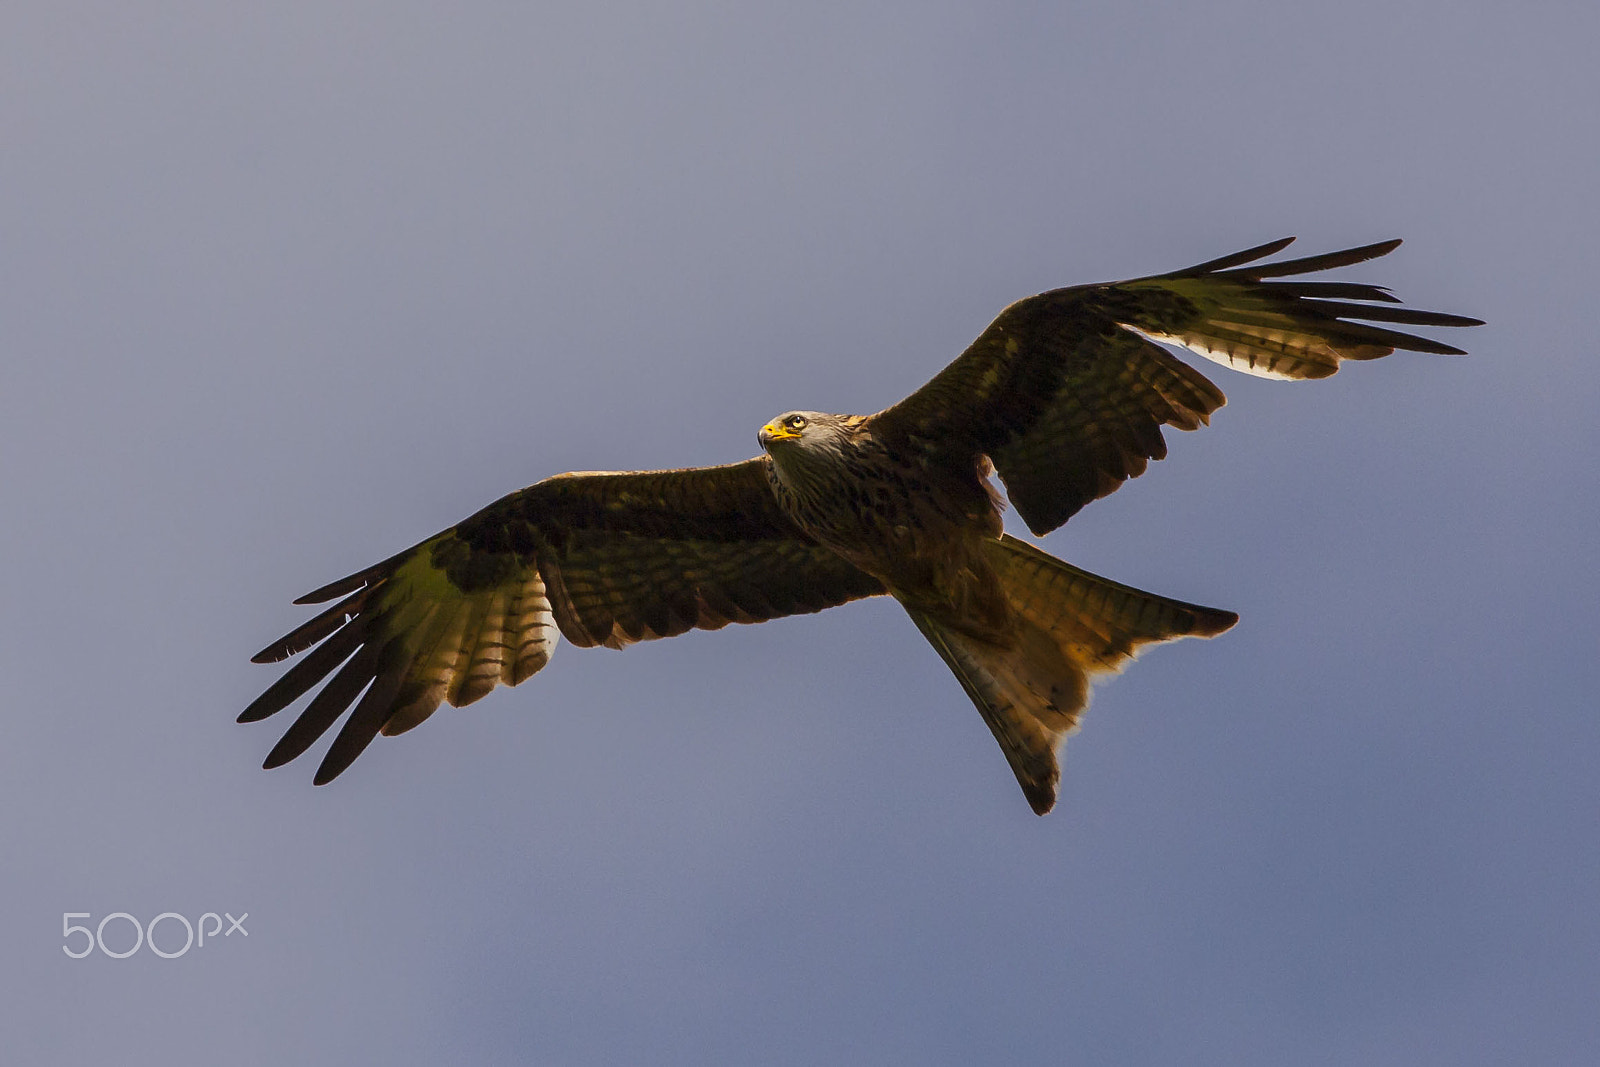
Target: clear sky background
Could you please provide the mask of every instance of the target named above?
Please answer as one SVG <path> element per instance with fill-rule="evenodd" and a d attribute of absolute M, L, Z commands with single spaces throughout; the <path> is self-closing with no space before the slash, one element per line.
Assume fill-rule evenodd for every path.
<path fill-rule="evenodd" d="M 1592 4 L 1126 2 L 1099 4 L 6 4 L 0 36 L 0 669 L 0 1022 L 6 1063 L 586 1063 L 1591 1064 L 1600 1059 L 1600 567 L 1600 357 L 1595 348 L 1600 14 Z M 789 407 L 870 413 L 926 381 L 1012 300 L 1046 288 L 1169 270 L 1291 233 L 1305 254 L 1402 235 L 1403 249 L 1347 275 L 1388 285 L 1415 306 L 1484 317 L 1464 359 L 1404 354 L 1298 386 L 1202 367 L 1231 397 L 1208 431 L 1168 435 L 1172 457 L 1045 540 L 1049 550 L 1120 581 L 1241 612 L 1234 632 L 1156 649 L 1100 693 L 1066 756 L 1059 809 L 1036 819 L 956 681 L 890 601 L 611 651 L 564 648 L 536 679 L 375 746 L 332 787 L 312 788 L 313 757 L 268 774 L 258 766 L 287 721 L 235 726 L 236 713 L 280 673 L 247 657 L 309 615 L 290 599 L 440 530 L 503 493 L 562 470 L 694 465 L 747 458 L 761 422 Z M 248 913 L 247 930 L 177 957 L 65 958 L 60 915 Z"/>

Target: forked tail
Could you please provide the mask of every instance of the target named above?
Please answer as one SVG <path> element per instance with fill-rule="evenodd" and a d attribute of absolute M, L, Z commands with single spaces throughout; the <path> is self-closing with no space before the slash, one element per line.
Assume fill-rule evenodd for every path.
<path fill-rule="evenodd" d="M 1059 773 L 1056 753 L 1087 703 L 1093 677 L 1119 671 L 1146 644 L 1190 636 L 1211 637 L 1235 624 L 1237 614 L 1160 597 L 1092 575 L 1008 535 L 989 545 L 989 561 L 998 574 L 1014 618 L 1014 628 L 1004 639 L 986 640 L 953 627 L 925 612 L 907 607 L 914 622 L 954 672 L 1000 744 L 1034 812 L 1043 815 L 1054 806 Z"/>

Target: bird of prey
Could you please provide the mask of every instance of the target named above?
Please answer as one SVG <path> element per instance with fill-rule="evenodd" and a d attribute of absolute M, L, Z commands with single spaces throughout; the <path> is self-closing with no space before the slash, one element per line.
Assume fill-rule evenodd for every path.
<path fill-rule="evenodd" d="M 877 594 L 894 596 L 955 675 L 991 729 L 1035 813 L 1045 814 L 1056 801 L 1059 750 L 1086 705 L 1093 677 L 1118 671 L 1147 643 L 1222 633 L 1238 620 L 1234 613 L 1169 599 L 1087 573 L 1003 532 L 996 473 L 1011 504 L 1034 536 L 1045 534 L 1167 453 L 1161 427 L 1195 430 L 1225 401 L 1217 386 L 1161 346 L 1172 344 L 1253 375 L 1296 380 L 1332 376 L 1343 360 L 1369 360 L 1401 350 L 1461 355 L 1455 347 L 1372 323 L 1444 327 L 1480 325 L 1477 319 L 1405 308 L 1381 286 L 1300 277 L 1386 255 L 1398 240 L 1282 262 L 1258 262 L 1288 246 L 1290 237 L 1163 275 L 1052 290 L 1011 304 L 952 364 L 901 402 L 868 417 L 792 410 L 761 427 L 756 458 L 710 468 L 560 474 L 506 496 L 440 534 L 298 599 L 296 604 L 338 602 L 253 657 L 259 663 L 308 653 L 238 716 L 241 723 L 267 718 L 328 679 L 268 755 L 265 768 L 300 756 L 354 704 L 314 777 L 320 785 L 341 774 L 378 734 L 395 735 L 419 725 L 442 703 L 470 705 L 499 684 L 517 685 L 546 665 L 558 641 L 619 649 L 633 642 L 813 612 Z"/>

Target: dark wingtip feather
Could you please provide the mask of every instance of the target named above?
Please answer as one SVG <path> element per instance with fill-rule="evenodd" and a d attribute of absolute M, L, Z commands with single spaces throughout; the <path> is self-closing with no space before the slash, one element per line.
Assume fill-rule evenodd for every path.
<path fill-rule="evenodd" d="M 263 767 L 270 770 L 288 763 L 302 754 L 331 727 L 375 676 L 379 653 L 378 645 L 369 643 L 361 648 L 316 695 L 267 756 Z"/>
<path fill-rule="evenodd" d="M 1362 305 L 1339 301 L 1315 299 L 1305 301 L 1301 306 L 1332 317 L 1427 326 L 1448 327 L 1470 327 L 1484 324 L 1482 320 L 1465 316 L 1400 307 Z"/>
<path fill-rule="evenodd" d="M 321 641 L 363 610 L 374 586 L 368 586 L 358 590 L 348 598 L 298 627 L 251 657 L 251 662 L 262 664 L 279 662 L 299 653 Z"/>
<path fill-rule="evenodd" d="M 1271 283 L 1272 292 L 1286 296 L 1295 297 L 1350 299 L 1394 304 L 1402 302 L 1386 288 L 1370 284 L 1338 281 L 1300 281 Z"/>
<path fill-rule="evenodd" d="M 313 778 L 313 786 L 322 786 L 330 783 L 343 773 L 366 746 L 378 733 L 374 730 L 371 734 L 365 735 L 360 747 L 347 758 L 335 761 L 331 750 L 319 766 Z"/>
<path fill-rule="evenodd" d="M 287 707 L 328 675 L 350 655 L 363 638 L 368 628 L 364 621 L 357 621 L 338 633 L 285 673 L 243 711 L 236 721 L 242 723 L 260 721 Z"/>
<path fill-rule="evenodd" d="M 297 598 L 292 602 L 296 605 L 307 605 L 321 603 L 349 593 L 356 592 L 369 584 L 369 580 L 377 575 L 385 568 L 386 564 L 379 564 L 335 581 Z"/>
<path fill-rule="evenodd" d="M 327 727 L 323 726 L 322 731 L 304 736 L 308 731 L 303 731 L 298 736 L 293 729 L 284 735 L 264 759 L 262 766 L 263 770 L 273 770 L 290 762 L 304 752 Z"/>
<path fill-rule="evenodd" d="M 1292 236 L 1273 241 L 1238 252 L 1201 263 L 1174 273 L 1178 275 L 1191 275 L 1221 271 L 1272 255 L 1290 245 L 1296 238 Z"/>
<path fill-rule="evenodd" d="M 280 741 L 262 762 L 262 770 L 273 770 L 285 764 L 294 758 L 292 755 L 284 755 L 279 752 L 284 747 L 282 738 Z"/>
<path fill-rule="evenodd" d="M 1394 238 L 1389 240 L 1343 250 L 1253 267 L 1241 268 L 1230 273 L 1237 276 L 1257 280 L 1267 278 L 1323 271 L 1356 264 L 1387 255 L 1402 244 L 1402 239 Z"/>
<path fill-rule="evenodd" d="M 329 748 L 313 779 L 314 786 L 327 784 L 343 773 L 378 735 L 384 722 L 393 714 L 395 701 L 407 673 L 403 642 L 396 641 L 386 648 L 378 669 L 378 676 L 357 705 Z"/>
<path fill-rule="evenodd" d="M 264 760 L 262 767 L 266 770 L 273 770 L 290 762 L 299 757 L 326 732 L 346 709 L 342 706 L 321 708 L 308 708 L 281 738 Z"/>
<path fill-rule="evenodd" d="M 1468 354 L 1466 351 L 1443 343 L 1432 341 L 1427 341 L 1425 346 L 1412 346 L 1407 350 L 1426 352 L 1424 353 L 1451 356 L 1464 356 Z"/>
<path fill-rule="evenodd" d="M 1340 319 L 1325 326 L 1326 335 L 1334 342 L 1350 342 L 1373 349 L 1369 355 L 1345 351 L 1347 358 L 1362 359 L 1377 358 L 1397 349 L 1442 355 L 1465 355 L 1462 350 L 1432 339 Z"/>
<path fill-rule="evenodd" d="M 375 585 L 379 579 L 389 576 L 427 542 L 413 546 L 378 563 L 323 586 L 296 599 L 293 603 L 299 605 L 319 603 Z"/>

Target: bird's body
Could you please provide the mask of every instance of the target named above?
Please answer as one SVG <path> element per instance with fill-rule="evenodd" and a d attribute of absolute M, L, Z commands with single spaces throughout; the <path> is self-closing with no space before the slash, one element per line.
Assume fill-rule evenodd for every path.
<path fill-rule="evenodd" d="M 802 531 L 881 582 L 897 599 L 932 610 L 944 610 L 975 623 L 1004 619 L 992 568 L 983 557 L 982 543 L 1001 537 L 1001 505 L 976 457 L 967 467 L 951 469 L 923 462 L 923 457 L 895 447 L 873 431 L 871 418 L 793 411 L 766 426 L 758 438 L 771 459 L 767 472 L 779 507 Z M 802 419 L 799 431 L 780 432 L 789 420 Z"/>
<path fill-rule="evenodd" d="M 1396 307 L 1385 289 L 1347 282 L 1265 281 L 1354 263 L 1390 252 L 1397 242 L 1245 268 L 1289 243 L 1283 240 L 1166 275 L 1048 292 L 1013 304 L 947 369 L 903 401 L 872 416 L 788 412 L 761 428 L 762 456 L 718 468 L 558 475 L 506 497 L 431 539 L 300 599 L 304 603 L 343 599 L 255 657 L 270 662 L 313 649 L 239 716 L 247 722 L 270 716 L 329 678 L 269 755 L 268 768 L 297 757 L 355 704 L 316 775 L 319 784 L 339 775 L 378 733 L 398 734 L 420 723 L 442 703 L 469 704 L 500 684 L 515 685 L 547 664 L 557 640 L 616 648 L 641 640 L 806 612 L 885 592 L 897 599 L 957 677 L 998 740 L 1034 811 L 1044 814 L 1056 800 L 1057 752 L 1086 705 L 1093 676 L 1118 670 L 1146 643 L 1221 633 L 1238 619 L 1233 613 L 1172 600 L 1088 574 L 1004 533 L 994 473 L 1034 534 L 1047 532 L 1166 453 L 1162 425 L 1195 430 L 1225 401 L 1213 384 L 1150 340 L 1174 343 L 1251 373 L 1287 379 L 1327 377 L 1346 359 L 1374 359 L 1397 348 L 1456 354 L 1449 345 L 1349 319 L 1441 326 L 1475 325 L 1478 320 Z"/>

